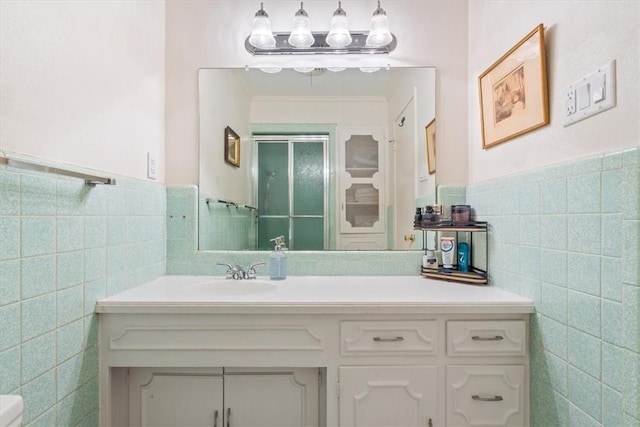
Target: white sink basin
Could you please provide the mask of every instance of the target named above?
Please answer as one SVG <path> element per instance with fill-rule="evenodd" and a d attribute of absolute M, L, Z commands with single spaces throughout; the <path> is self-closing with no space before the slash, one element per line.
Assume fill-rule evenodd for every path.
<path fill-rule="evenodd" d="M 220 296 L 235 295 L 242 295 L 262 293 L 272 291 L 277 289 L 276 285 L 266 280 L 253 279 L 251 280 L 213 280 L 208 282 L 200 283 L 188 286 L 188 292 L 200 295 Z"/>
<path fill-rule="evenodd" d="M 23 409 L 23 400 L 21 396 L 15 395 L 0 395 L 0 427 L 19 427 L 22 421 Z"/>

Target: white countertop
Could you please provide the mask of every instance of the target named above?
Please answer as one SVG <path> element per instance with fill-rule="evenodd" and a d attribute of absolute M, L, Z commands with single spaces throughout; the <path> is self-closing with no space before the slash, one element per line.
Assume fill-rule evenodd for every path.
<path fill-rule="evenodd" d="M 213 276 L 165 276 L 96 302 L 96 313 L 245 313 L 249 314 L 266 313 L 311 313 L 322 314 L 345 313 L 386 313 L 413 314 L 436 313 L 467 314 L 534 313 L 534 305 L 532 300 L 495 287 L 469 285 L 410 276 L 291 276 L 282 281 L 272 281 L 265 279 L 235 281 Z"/>

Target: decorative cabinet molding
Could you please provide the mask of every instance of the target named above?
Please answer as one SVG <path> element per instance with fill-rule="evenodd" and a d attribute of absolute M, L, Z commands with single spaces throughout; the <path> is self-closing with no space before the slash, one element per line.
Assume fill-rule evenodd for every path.
<path fill-rule="evenodd" d="M 528 427 L 529 423 L 529 375 L 528 336 L 529 314 L 496 312 L 492 314 L 420 313 L 370 313 L 348 314 L 327 309 L 327 313 L 292 314 L 242 313 L 100 313 L 99 318 L 100 397 L 100 426 L 154 425 L 159 420 L 187 426 L 188 420 L 213 426 L 217 409 L 219 426 L 231 417 L 230 425 L 325 426 L 452 426 L 479 425 Z M 286 395 L 287 405 L 281 405 L 277 395 Z M 221 395 L 224 406 L 218 405 Z"/>
<path fill-rule="evenodd" d="M 430 419 L 432 426 L 437 418 L 437 366 L 368 366 L 364 367 L 340 367 L 340 427 L 385 427 L 392 426 L 415 427 L 429 426 Z"/>

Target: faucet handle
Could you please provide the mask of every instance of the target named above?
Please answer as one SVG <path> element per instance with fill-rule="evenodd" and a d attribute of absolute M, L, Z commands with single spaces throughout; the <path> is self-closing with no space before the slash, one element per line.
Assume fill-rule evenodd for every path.
<path fill-rule="evenodd" d="M 247 271 L 247 279 L 255 279 L 256 277 L 256 272 L 255 267 L 263 265 L 267 265 L 266 264 L 265 262 L 261 262 L 252 264 L 251 265 Z"/>
<path fill-rule="evenodd" d="M 224 266 L 227 267 L 226 275 L 226 279 L 232 279 L 234 275 L 234 267 L 229 264 L 225 263 L 217 263 L 216 265 L 220 266 Z"/>

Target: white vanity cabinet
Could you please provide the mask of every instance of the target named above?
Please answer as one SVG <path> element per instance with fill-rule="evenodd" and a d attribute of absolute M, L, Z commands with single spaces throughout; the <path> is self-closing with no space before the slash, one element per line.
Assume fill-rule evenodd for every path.
<path fill-rule="evenodd" d="M 338 132 L 338 155 L 339 173 L 338 177 L 339 193 L 339 243 L 341 249 L 386 249 L 386 217 L 385 213 L 386 201 L 386 190 L 385 129 L 381 127 L 339 127 Z"/>
<path fill-rule="evenodd" d="M 534 308 L 530 300 L 490 287 L 477 287 L 420 278 L 338 278 L 340 285 L 322 284 L 322 279 L 291 277 L 277 285 L 277 290 L 251 295 L 207 297 L 186 295 L 175 282 L 200 283 L 195 279 L 169 278 L 99 301 L 100 425 L 104 427 L 119 426 L 205 425 L 210 426 L 388 427 L 529 426 L 529 367 L 528 344 L 529 317 Z"/>
<path fill-rule="evenodd" d="M 526 425 L 526 403 L 528 399 L 526 358 L 527 352 L 527 329 L 525 320 L 502 320 L 484 321 L 447 321 L 447 350 L 451 360 L 447 366 L 447 426 L 456 427 L 479 425 L 512 427 Z M 490 356 L 493 360 L 485 364 L 477 364 L 477 361 Z"/>
<path fill-rule="evenodd" d="M 129 425 L 146 427 L 159 426 L 207 426 L 220 427 L 230 425 L 249 427 L 289 427 L 318 425 L 318 369 L 230 369 L 146 368 L 129 368 Z"/>

